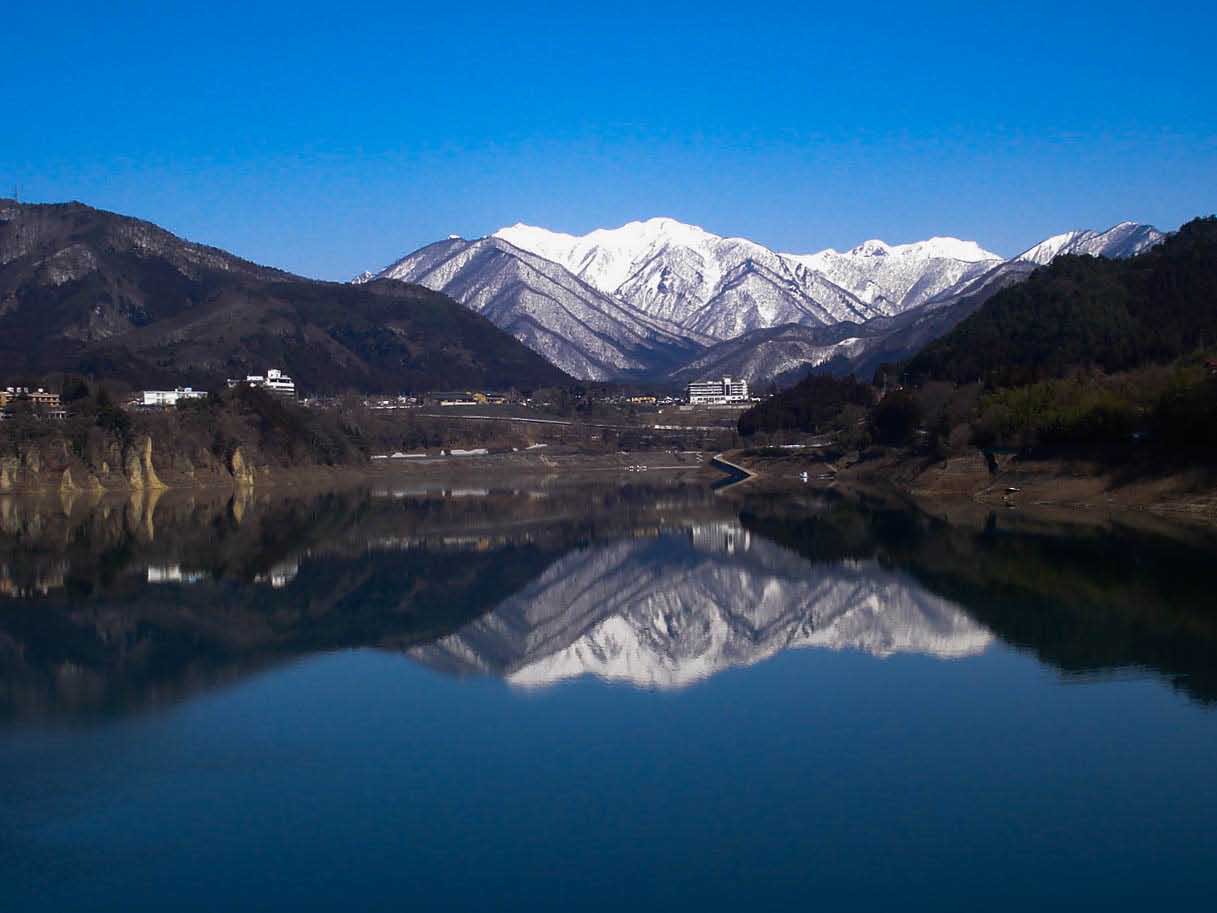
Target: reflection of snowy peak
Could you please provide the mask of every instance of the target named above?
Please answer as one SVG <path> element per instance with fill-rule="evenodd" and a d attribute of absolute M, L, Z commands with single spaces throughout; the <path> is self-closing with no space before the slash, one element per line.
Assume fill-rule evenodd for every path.
<path fill-rule="evenodd" d="M 528 587 L 467 628 L 411 654 L 429 664 L 458 671 L 479 671 L 504 676 L 517 685 L 536 686 L 585 675 L 647 687 L 680 687 L 733 667 L 751 665 L 787 648 L 806 647 L 861 650 L 880 656 L 901 652 L 917 652 L 947 658 L 982 652 L 992 637 L 959 608 L 920 589 L 913 581 L 870 562 L 815 565 L 775 544 L 750 535 L 735 524 L 719 524 L 648 539 L 627 540 L 580 550 L 562 559 Z"/>

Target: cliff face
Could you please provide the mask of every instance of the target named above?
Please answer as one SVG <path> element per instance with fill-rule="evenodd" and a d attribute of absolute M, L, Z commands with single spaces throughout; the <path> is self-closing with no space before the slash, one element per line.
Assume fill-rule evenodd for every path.
<path fill-rule="evenodd" d="M 67 438 L 59 437 L 16 445 L 16 451 L 0 458 L 0 493 L 17 493 L 58 490 L 62 493 L 117 491 L 152 492 L 195 484 L 229 484 L 252 485 L 260 470 L 237 450 L 227 463 L 205 449 L 194 449 L 169 437 L 144 434 L 125 444 L 113 440 L 101 447 L 85 447 L 82 453 L 74 450 Z"/>

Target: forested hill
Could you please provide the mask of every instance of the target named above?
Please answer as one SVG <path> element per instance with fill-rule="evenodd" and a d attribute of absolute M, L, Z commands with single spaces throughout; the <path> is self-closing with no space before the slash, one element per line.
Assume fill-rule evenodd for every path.
<path fill-rule="evenodd" d="M 221 250 L 188 242 L 150 223 L 78 204 L 34 205 L 0 201 L 0 381 L 17 382 L 64 370 L 144 386 L 223 384 L 223 379 L 276 367 L 288 370 L 303 392 L 389 392 L 468 387 L 529 387 L 566 383 L 569 377 L 487 320 L 437 292 L 389 279 L 360 286 L 310 280 L 249 262 Z"/>
<path fill-rule="evenodd" d="M 904 373 L 914 383 L 930 379 L 966 383 L 982 380 L 989 386 L 1009 387 L 1062 376 L 1078 367 L 1097 367 L 1112 373 L 1152 363 L 1165 363 L 1217 342 L 1217 216 L 1192 220 L 1154 249 L 1124 261 L 1082 256 L 1061 256 L 1023 282 L 997 294 L 950 333 L 926 347 L 906 365 Z"/>

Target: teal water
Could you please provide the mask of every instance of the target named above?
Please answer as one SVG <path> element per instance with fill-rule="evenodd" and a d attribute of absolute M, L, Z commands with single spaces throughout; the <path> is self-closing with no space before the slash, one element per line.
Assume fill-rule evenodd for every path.
<path fill-rule="evenodd" d="M 0 521 L 0 910 L 557 909 L 1207 909 L 1217 888 L 1217 610 L 1208 592 L 1214 547 L 1209 536 L 1123 526 L 1057 527 L 1006 514 L 947 523 L 898 505 L 712 494 L 694 487 L 388 492 L 253 501 L 9 505 Z"/>

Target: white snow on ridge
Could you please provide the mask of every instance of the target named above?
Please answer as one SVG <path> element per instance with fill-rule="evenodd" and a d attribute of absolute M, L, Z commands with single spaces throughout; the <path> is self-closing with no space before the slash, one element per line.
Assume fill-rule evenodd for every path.
<path fill-rule="evenodd" d="M 1105 231 L 1075 231 L 1057 235 L 1008 260 L 973 241 L 941 236 L 899 245 L 872 238 L 842 253 L 832 248 L 809 254 L 779 253 L 746 238 L 725 237 L 669 217 L 658 217 L 575 236 L 517 222 L 474 242 L 453 237 L 413 252 L 374 276 L 362 273 L 353 282 L 385 277 L 417 282 L 445 293 L 483 315 L 573 375 L 584 379 L 610 379 L 628 373 L 658 377 L 700 357 L 699 348 L 790 325 L 808 330 L 845 323 L 857 324 L 939 306 L 972 289 L 993 286 L 994 275 L 1021 275 L 1063 253 L 1125 258 L 1150 248 L 1165 237 L 1151 226 L 1126 221 Z M 861 350 L 862 345 L 821 347 L 808 340 L 758 339 L 765 349 L 747 371 L 755 372 L 808 359 L 810 363 Z"/>
<path fill-rule="evenodd" d="M 639 312 L 614 297 L 603 294 L 547 258 L 525 251 L 502 239 L 493 237 L 470 241 L 451 239 L 436 243 L 404 257 L 381 272 L 378 277 L 414 282 L 449 295 L 470 309 L 481 314 L 563 370 L 581 379 L 604 380 L 623 372 L 646 370 L 652 358 L 661 357 L 665 349 L 686 345 L 675 328 Z"/>
<path fill-rule="evenodd" d="M 1149 249 L 1162 241 L 1165 236 L 1152 226 L 1126 221 L 1101 232 L 1087 229 L 1072 231 L 1050 237 L 1017 256 L 1016 260 L 1044 265 L 1061 255 L 1085 255 L 1118 258 L 1130 257 Z"/>
<path fill-rule="evenodd" d="M 724 339 L 752 330 L 792 322 L 813 326 L 896 314 L 922 302 L 1002 259 L 973 242 L 942 236 L 899 246 L 872 239 L 843 254 L 831 249 L 812 254 L 780 254 L 748 239 L 723 236 L 662 216 L 577 236 L 520 224 L 501 229 L 494 235 L 564 266 L 594 287 L 622 299 L 640 310 Z"/>
<path fill-rule="evenodd" d="M 981 274 L 1004 259 L 999 255 L 986 250 L 975 242 L 947 237 L 935 237 L 923 241 L 891 246 L 880 240 L 870 240 L 844 253 L 830 248 L 813 254 L 784 254 L 785 258 L 803 265 L 850 292 L 885 315 L 895 315 L 925 302 L 946 290 Z"/>

